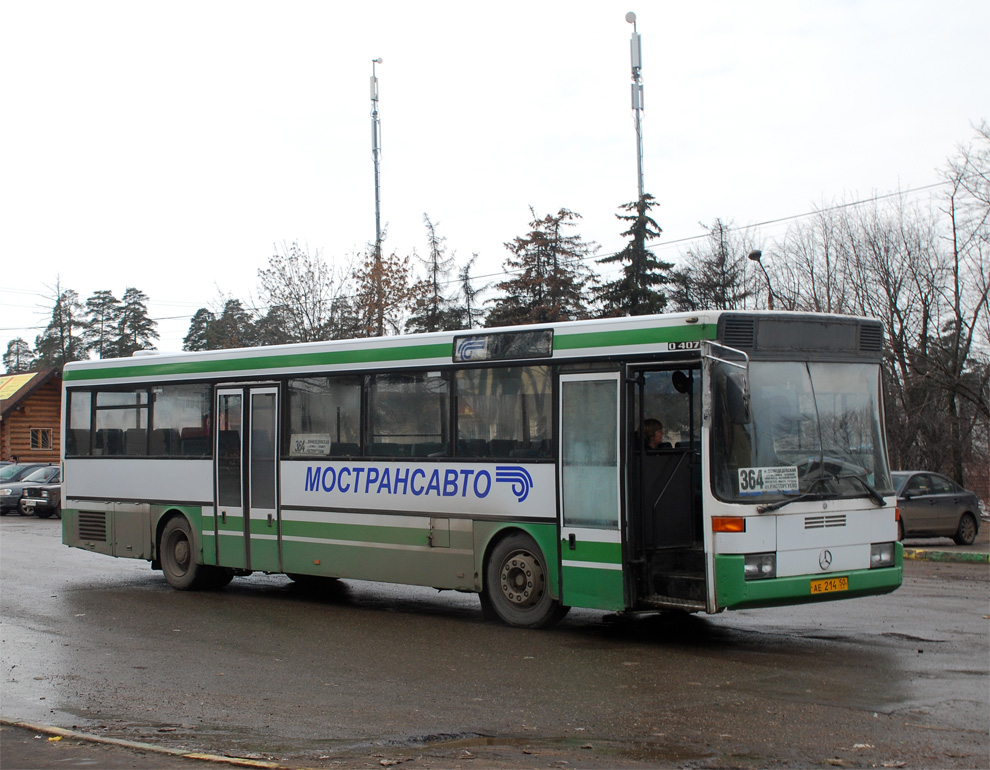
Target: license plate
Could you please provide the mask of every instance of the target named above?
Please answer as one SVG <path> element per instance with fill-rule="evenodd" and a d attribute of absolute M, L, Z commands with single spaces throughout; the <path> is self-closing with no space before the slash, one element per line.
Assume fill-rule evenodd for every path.
<path fill-rule="evenodd" d="M 829 579 L 815 580 L 811 581 L 810 588 L 812 594 L 818 594 L 831 592 L 848 591 L 848 577 L 838 577 Z"/>
<path fill-rule="evenodd" d="M 26 498 L 21 501 L 25 507 L 33 507 L 37 505 L 37 500 L 36 500 Z"/>

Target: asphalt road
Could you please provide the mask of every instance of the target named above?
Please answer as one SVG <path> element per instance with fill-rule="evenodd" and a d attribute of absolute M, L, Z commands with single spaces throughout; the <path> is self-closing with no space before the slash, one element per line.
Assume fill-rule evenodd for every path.
<path fill-rule="evenodd" d="M 554 631 L 521 631 L 483 622 L 476 596 L 346 581 L 320 593 L 303 592 L 284 577 L 251 576 L 215 593 L 174 592 L 145 562 L 112 559 L 60 546 L 59 522 L 15 517 L 0 519 L 0 663 L 2 667 L 0 758 L 1 767 L 181 767 L 190 761 L 173 755 L 99 747 L 97 759 L 87 758 L 85 744 L 9 727 L 10 721 L 64 727 L 90 735 L 145 743 L 162 750 L 239 756 L 284 767 L 666 767 L 707 768 L 796 766 L 983 768 L 990 759 L 990 633 L 988 629 L 990 566 L 908 561 L 904 586 L 893 595 L 828 604 L 675 619 L 662 616 L 621 617 L 576 610 Z"/>

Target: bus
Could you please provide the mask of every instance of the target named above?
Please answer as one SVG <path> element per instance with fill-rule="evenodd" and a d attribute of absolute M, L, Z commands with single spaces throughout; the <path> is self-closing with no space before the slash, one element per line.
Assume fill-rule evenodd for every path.
<path fill-rule="evenodd" d="M 175 589 L 219 589 L 236 576 L 283 573 L 300 582 L 346 579 L 391 582 L 478 593 L 485 617 L 527 629 L 551 626 L 572 607 L 628 612 L 671 610 L 708 613 L 883 594 L 901 585 L 903 556 L 885 442 L 881 368 L 884 335 L 880 322 L 858 317 L 788 312 L 708 311 L 475 330 L 72 362 L 63 374 L 63 543 L 99 554 L 148 560 Z"/>

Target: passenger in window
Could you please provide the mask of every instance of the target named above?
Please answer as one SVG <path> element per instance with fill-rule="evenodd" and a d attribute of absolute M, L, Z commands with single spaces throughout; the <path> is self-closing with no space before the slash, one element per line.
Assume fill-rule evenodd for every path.
<path fill-rule="evenodd" d="M 651 418 L 644 419 L 642 434 L 644 438 L 644 447 L 649 450 L 664 448 L 669 448 L 671 444 L 663 441 L 663 425 L 659 420 Z"/>

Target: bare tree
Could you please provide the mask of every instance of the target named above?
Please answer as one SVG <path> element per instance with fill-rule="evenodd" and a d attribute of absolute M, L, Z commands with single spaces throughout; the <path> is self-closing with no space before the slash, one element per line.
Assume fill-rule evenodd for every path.
<path fill-rule="evenodd" d="M 945 472 L 961 483 L 971 482 L 974 476 L 983 479 L 983 494 L 990 492 L 988 441 L 990 430 L 990 309 L 990 132 L 984 122 L 974 142 L 961 148 L 947 166 L 946 192 L 938 209 L 908 205 L 901 196 L 891 203 L 874 201 L 868 206 L 834 206 L 818 213 L 813 220 L 795 225 L 775 248 L 787 270 L 786 290 L 792 294 L 795 307 L 822 312 L 850 312 L 880 318 L 886 326 L 888 341 L 884 371 L 888 437 L 894 467 L 920 467 Z"/>
<path fill-rule="evenodd" d="M 714 224 L 707 228 L 709 236 L 701 247 L 689 249 L 684 256 L 684 264 L 672 273 L 671 287 L 668 297 L 676 309 L 687 311 L 706 309 L 738 309 L 746 307 L 747 299 L 754 293 L 753 280 L 747 271 L 747 256 L 750 251 L 739 232 L 729 223 L 716 219 Z"/>
<path fill-rule="evenodd" d="M 344 282 L 324 260 L 319 250 L 311 253 L 294 241 L 291 245 L 282 244 L 270 258 L 268 268 L 259 270 L 261 285 L 260 299 L 282 323 L 285 341 L 306 342 L 330 339 L 340 336 L 340 321 L 346 307 Z"/>

